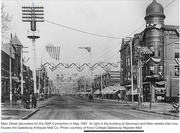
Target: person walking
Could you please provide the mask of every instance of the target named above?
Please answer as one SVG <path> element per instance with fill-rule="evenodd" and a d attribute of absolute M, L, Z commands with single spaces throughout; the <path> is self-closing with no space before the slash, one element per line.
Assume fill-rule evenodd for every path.
<path fill-rule="evenodd" d="M 36 108 L 37 104 L 37 100 L 35 94 L 33 92 L 32 97 L 32 108 Z"/>
<path fill-rule="evenodd" d="M 117 96 L 119 102 L 121 99 L 121 95 L 122 94 L 118 93 L 118 98 Z"/>
<path fill-rule="evenodd" d="M 25 108 L 28 109 L 29 109 L 30 99 L 30 95 L 28 89 L 26 89 L 25 92 L 24 100 L 25 104 Z"/>

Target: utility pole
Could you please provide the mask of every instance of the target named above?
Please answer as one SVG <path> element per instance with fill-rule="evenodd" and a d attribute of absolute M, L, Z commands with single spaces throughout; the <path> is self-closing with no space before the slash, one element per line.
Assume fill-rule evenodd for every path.
<path fill-rule="evenodd" d="M 46 71 L 44 67 L 44 95 L 45 93 L 46 88 L 45 90 L 46 83 L 45 81 L 46 75 Z"/>
<path fill-rule="evenodd" d="M 21 101 L 23 104 L 23 46 L 21 46 L 21 60 L 20 58 L 21 62 L 21 95 L 22 97 Z"/>
<path fill-rule="evenodd" d="M 40 32 L 37 30 L 36 29 L 36 22 L 44 22 L 44 7 L 37 7 L 33 6 L 31 7 L 22 7 L 22 21 L 25 22 L 30 22 L 31 24 L 31 30 L 28 30 L 28 31 L 30 35 L 26 36 L 33 41 L 32 42 L 32 43 L 34 55 L 34 64 L 33 62 L 34 66 L 33 72 L 34 88 L 34 93 L 37 98 L 37 93 L 36 78 L 36 55 L 35 40 L 41 37 L 38 36 L 40 35 L 36 35 Z"/>
<path fill-rule="evenodd" d="M 10 52 L 9 65 L 9 75 L 10 89 L 10 106 L 12 109 L 12 74 L 11 69 L 12 67 L 11 62 L 12 64 L 11 60 L 11 56 L 12 50 L 11 52 L 12 40 L 12 35 L 11 33 L 10 46 Z"/>
<path fill-rule="evenodd" d="M 131 37 L 127 37 L 125 38 L 129 41 L 130 53 L 130 60 L 131 74 L 131 90 L 132 100 L 132 104 L 134 101 L 134 96 L 133 92 L 134 90 L 133 77 L 133 64 L 132 51 L 132 46 L 133 38 Z"/>
<path fill-rule="evenodd" d="M 131 67 L 131 84 L 132 98 L 132 104 L 134 101 L 134 97 L 133 93 L 134 89 L 133 80 L 133 67 L 132 54 L 132 39 L 130 39 L 130 59 L 131 63 L 130 61 Z"/>
<path fill-rule="evenodd" d="M 139 45 L 138 50 L 139 55 L 138 58 L 138 70 L 139 68 L 138 73 L 138 92 L 137 90 L 138 94 L 138 108 L 140 108 L 141 104 L 141 93 L 142 89 L 141 91 L 142 87 L 142 69 L 141 56 L 141 48 Z"/>

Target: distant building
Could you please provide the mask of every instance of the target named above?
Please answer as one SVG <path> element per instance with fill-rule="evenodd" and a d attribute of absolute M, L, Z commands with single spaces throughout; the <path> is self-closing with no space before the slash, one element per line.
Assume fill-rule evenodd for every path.
<path fill-rule="evenodd" d="M 162 5 L 153 0 L 153 1 L 146 9 L 146 14 L 145 18 L 146 24 L 146 28 L 140 33 L 135 34 L 133 39 L 132 39 L 133 75 L 134 91 L 134 95 L 137 95 L 137 88 L 140 88 L 141 92 L 144 97 L 144 101 L 149 101 L 151 96 L 152 101 L 162 101 L 166 100 L 167 101 L 172 100 L 176 97 L 179 92 L 179 26 L 168 25 L 164 25 L 164 21 L 165 17 L 164 12 Z M 127 86 L 128 95 L 131 95 L 130 90 L 131 92 L 131 75 L 130 52 L 130 41 L 123 39 L 120 51 L 121 57 L 122 79 L 121 84 Z M 139 83 L 138 85 L 140 75 L 138 73 L 139 68 L 138 63 L 138 58 L 141 58 L 142 68 L 142 83 L 142 87 L 141 89 Z M 150 89 L 151 84 L 152 84 L 152 88 Z"/>
<path fill-rule="evenodd" d="M 93 87 L 94 89 L 92 90 L 97 90 L 97 89 L 101 90 L 101 85 L 102 87 L 102 88 L 109 87 L 107 86 L 112 86 L 116 84 L 120 84 L 120 71 L 111 71 L 107 72 L 102 74 L 103 75 L 98 75 L 94 77 Z"/>

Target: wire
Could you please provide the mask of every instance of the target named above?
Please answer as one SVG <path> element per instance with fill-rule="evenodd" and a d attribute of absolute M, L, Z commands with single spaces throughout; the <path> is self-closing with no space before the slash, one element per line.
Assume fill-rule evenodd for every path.
<path fill-rule="evenodd" d="M 117 52 L 111 56 L 111 57 L 104 61 L 105 62 L 112 58 L 113 57 L 118 53 L 119 53 L 119 51 Z"/>
<path fill-rule="evenodd" d="M 93 62 L 97 61 L 98 60 L 105 55 L 118 46 L 119 46 L 120 43 L 118 43 L 118 44 L 109 50 L 101 56 L 94 61 Z"/>
<path fill-rule="evenodd" d="M 87 34 L 95 36 L 108 38 L 117 39 L 121 39 L 123 38 L 117 37 L 107 36 L 94 33 L 92 33 L 85 31 L 73 28 L 63 25 L 57 23 L 44 19 L 44 21 L 48 22 L 61 27 L 69 29 L 75 31 Z"/>
<path fill-rule="evenodd" d="M 60 24 L 54 22 L 44 19 L 44 21 L 48 22 L 61 27 L 71 30 L 83 33 L 95 36 L 107 38 L 116 39 L 124 39 L 121 37 L 115 37 L 102 35 L 100 34 L 92 33 L 85 31 L 77 29 L 70 27 Z M 137 29 L 128 36 L 130 36 L 136 32 L 145 25 L 145 23 L 142 25 Z M 166 8 L 174 2 L 176 0 L 171 1 L 168 5 L 167 5 L 162 9 L 165 9 Z M 100 58 L 109 52 L 117 46 L 114 47 L 110 50 L 98 58 L 99 59 Z M 18 1 L 19 0 L 15 0 L 21 5 L 22 6 Z M 118 53 L 113 54 L 115 55 Z M 119 45 L 118 43 L 117 47 Z M 111 58 L 110 56 L 109 60 Z"/>

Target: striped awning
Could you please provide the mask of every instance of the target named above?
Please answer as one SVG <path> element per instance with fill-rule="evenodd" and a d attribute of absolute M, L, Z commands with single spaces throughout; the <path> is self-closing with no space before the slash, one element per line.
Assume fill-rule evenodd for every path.
<path fill-rule="evenodd" d="M 175 58 L 175 62 L 179 65 L 180 65 L 180 58 Z"/>
<path fill-rule="evenodd" d="M 151 50 L 147 47 L 141 47 L 140 49 L 142 54 L 153 54 Z"/>

